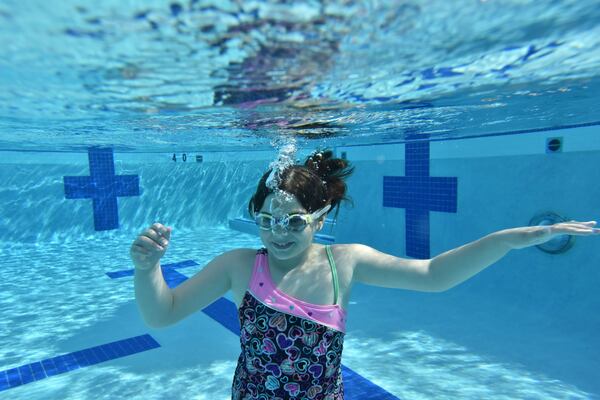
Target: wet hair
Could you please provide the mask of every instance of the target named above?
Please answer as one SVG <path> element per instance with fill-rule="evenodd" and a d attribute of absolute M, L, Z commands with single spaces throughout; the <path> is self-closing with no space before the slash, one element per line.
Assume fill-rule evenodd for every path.
<path fill-rule="evenodd" d="M 352 174 L 354 169 L 346 159 L 333 158 L 333 152 L 328 150 L 314 152 L 308 156 L 303 165 L 296 164 L 285 168 L 279 175 L 280 179 L 277 188 L 295 196 L 301 205 L 310 213 L 320 209 L 330 204 L 329 214 L 336 208 L 335 220 L 339 212 L 339 205 L 342 200 L 352 202 L 350 198 L 346 196 L 347 188 L 345 179 Z M 269 169 L 262 177 L 259 182 L 256 191 L 250 200 L 248 206 L 248 210 L 251 216 L 261 209 L 267 196 L 274 191 L 265 185 L 273 169 Z"/>

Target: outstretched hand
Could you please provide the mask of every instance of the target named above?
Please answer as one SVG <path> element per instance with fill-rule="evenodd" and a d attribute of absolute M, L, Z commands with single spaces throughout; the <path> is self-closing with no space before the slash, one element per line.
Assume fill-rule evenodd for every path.
<path fill-rule="evenodd" d="M 557 223 L 552 225 L 540 226 L 531 226 L 508 229 L 501 231 L 504 240 L 511 249 L 518 249 L 538 245 L 546 242 L 557 236 L 564 235 L 575 235 L 579 236 L 600 235 L 600 229 L 594 228 L 596 221 L 580 222 L 572 220 L 567 222 Z"/>
<path fill-rule="evenodd" d="M 162 224 L 157 222 L 148 228 L 139 235 L 132 244 L 130 251 L 131 258 L 137 270 L 148 270 L 156 266 L 160 259 L 166 252 L 170 242 L 172 227 L 167 227 Z"/>

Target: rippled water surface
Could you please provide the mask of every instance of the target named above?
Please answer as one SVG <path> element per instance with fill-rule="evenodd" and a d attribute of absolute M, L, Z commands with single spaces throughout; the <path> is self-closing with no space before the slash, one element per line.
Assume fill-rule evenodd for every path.
<path fill-rule="evenodd" d="M 328 144 L 367 143 L 424 137 L 456 137 L 598 123 L 600 116 L 597 101 L 600 84 L 600 8 L 597 1 L 506 0 L 356 1 L 105 1 L 92 4 L 82 0 L 56 2 L 6 0 L 0 4 L 0 149 L 75 150 L 94 144 L 109 144 L 122 151 L 253 149 L 268 147 L 274 136 L 296 136 L 301 146 L 327 139 Z"/>

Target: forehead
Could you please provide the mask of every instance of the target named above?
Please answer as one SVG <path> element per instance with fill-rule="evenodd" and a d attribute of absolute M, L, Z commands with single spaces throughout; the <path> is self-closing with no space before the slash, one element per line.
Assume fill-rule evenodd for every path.
<path fill-rule="evenodd" d="M 265 212 L 273 214 L 281 214 L 302 213 L 306 213 L 306 209 L 299 203 L 295 196 L 288 194 L 283 195 L 278 193 L 272 193 L 267 196 L 260 210 L 261 212 Z"/>

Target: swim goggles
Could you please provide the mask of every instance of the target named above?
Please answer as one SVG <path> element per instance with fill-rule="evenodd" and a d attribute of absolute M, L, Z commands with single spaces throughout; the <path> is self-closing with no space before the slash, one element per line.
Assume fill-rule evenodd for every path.
<path fill-rule="evenodd" d="M 283 229 L 290 231 L 297 232 L 303 231 L 306 227 L 308 225 L 317 220 L 331 208 L 330 204 L 310 214 L 300 213 L 287 214 L 279 218 L 275 218 L 271 214 L 262 212 L 255 214 L 255 224 L 262 230 L 272 230 L 278 225 Z"/>

